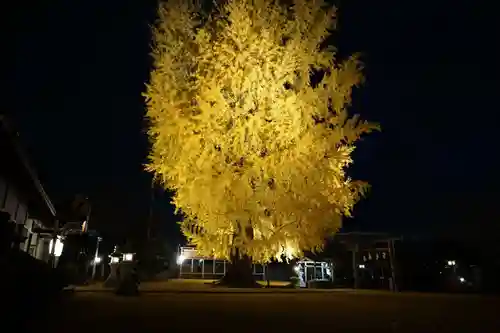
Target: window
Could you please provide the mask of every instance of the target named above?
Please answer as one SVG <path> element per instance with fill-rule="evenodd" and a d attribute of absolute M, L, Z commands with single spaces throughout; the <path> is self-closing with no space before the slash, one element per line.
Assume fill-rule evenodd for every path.
<path fill-rule="evenodd" d="M 203 259 L 193 259 L 193 273 L 202 273 L 203 263 Z"/>
<path fill-rule="evenodd" d="M 192 272 L 192 268 L 191 263 L 192 265 L 191 259 L 185 259 L 187 260 L 183 260 L 183 261 L 180 265 L 181 274 L 182 273 L 190 273 Z"/>
<path fill-rule="evenodd" d="M 220 260 L 216 260 L 218 261 L 215 261 L 215 274 L 224 274 L 225 272 L 225 268 L 224 261 Z"/>
<path fill-rule="evenodd" d="M 254 274 L 264 274 L 264 266 L 260 264 L 254 264 Z"/>

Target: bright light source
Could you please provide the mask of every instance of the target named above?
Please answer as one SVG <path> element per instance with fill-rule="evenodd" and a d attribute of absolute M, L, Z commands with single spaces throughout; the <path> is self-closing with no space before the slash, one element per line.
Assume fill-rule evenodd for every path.
<path fill-rule="evenodd" d="M 95 264 L 99 264 L 102 260 L 102 258 L 100 257 L 95 257 L 94 262 Z"/>
<path fill-rule="evenodd" d="M 301 266 L 297 265 L 295 266 L 294 267 L 294 271 L 298 273 L 300 271 L 300 267 Z"/>
<path fill-rule="evenodd" d="M 455 266 L 456 264 L 455 260 L 450 260 L 447 262 L 449 266 Z"/>
<path fill-rule="evenodd" d="M 459 277 L 459 281 L 462 283 L 466 283 L 464 282 L 466 281 L 464 277 Z"/>
<path fill-rule="evenodd" d="M 126 253 L 124 254 L 123 255 L 123 260 L 126 261 L 132 261 L 133 259 L 133 253 Z"/>
<path fill-rule="evenodd" d="M 177 264 L 180 265 L 184 262 L 185 258 L 185 256 L 183 255 L 179 255 L 177 258 Z"/>
<path fill-rule="evenodd" d="M 111 257 L 111 263 L 118 263 L 119 262 L 119 258 L 117 257 Z"/>
<path fill-rule="evenodd" d="M 364 264 L 360 264 L 359 267 L 360 269 L 364 269 L 365 267 L 365 265 Z"/>
<path fill-rule="evenodd" d="M 63 249 L 64 244 L 63 243 L 60 239 L 60 236 L 58 236 L 56 240 L 54 252 L 54 255 L 57 257 L 61 256 Z M 50 253 L 52 253 L 53 247 L 53 239 L 51 239 L 49 245 L 49 249 Z"/>

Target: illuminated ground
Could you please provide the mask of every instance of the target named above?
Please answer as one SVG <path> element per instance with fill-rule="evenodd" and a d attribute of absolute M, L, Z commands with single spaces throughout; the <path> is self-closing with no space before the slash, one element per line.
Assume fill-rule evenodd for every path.
<path fill-rule="evenodd" d="M 203 279 L 171 279 L 166 281 L 144 282 L 140 283 L 140 289 L 146 291 L 210 291 L 214 291 L 212 284 L 215 280 Z M 102 283 L 98 283 L 93 285 L 76 287 L 77 290 L 82 291 L 99 291 L 106 290 Z M 270 287 L 283 287 L 290 284 L 290 282 L 282 281 L 270 281 Z M 266 285 L 266 281 L 256 281 L 260 284 L 264 286 Z M 264 290 L 259 290 L 259 292 L 266 291 Z M 217 290 L 220 291 L 219 287 Z"/>
<path fill-rule="evenodd" d="M 430 295 L 416 294 L 394 294 L 375 292 L 330 292 L 321 293 L 159 293 L 145 293 L 135 298 L 125 298 L 102 292 L 78 292 L 70 299 L 64 301 L 59 311 L 53 315 L 65 319 L 53 322 L 49 327 L 51 332 L 133 332 L 138 329 L 142 332 L 294 332 L 357 332 L 362 330 L 368 332 L 500 332 L 499 308 L 500 300 L 475 296 Z"/>

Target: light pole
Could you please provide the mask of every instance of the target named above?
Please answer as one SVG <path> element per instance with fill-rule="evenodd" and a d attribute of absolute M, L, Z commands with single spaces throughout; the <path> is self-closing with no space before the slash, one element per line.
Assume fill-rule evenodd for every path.
<path fill-rule="evenodd" d="M 101 237 L 97 237 L 96 251 L 95 254 L 93 262 L 92 275 L 92 280 L 94 280 L 96 272 L 96 268 L 98 255 L 99 251 L 99 245 L 102 240 L 102 238 Z"/>

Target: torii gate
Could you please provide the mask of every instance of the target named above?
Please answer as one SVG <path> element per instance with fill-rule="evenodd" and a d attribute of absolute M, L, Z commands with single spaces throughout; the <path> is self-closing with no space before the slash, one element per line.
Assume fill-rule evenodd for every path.
<path fill-rule="evenodd" d="M 354 281 L 354 288 L 359 288 L 359 267 L 364 265 L 359 262 L 360 257 L 359 254 L 364 248 L 369 247 L 376 243 L 382 243 L 387 245 L 383 247 L 376 247 L 375 250 L 387 251 L 389 258 L 391 277 L 390 289 L 393 291 L 398 291 L 396 275 L 395 250 L 394 242 L 397 241 L 402 240 L 402 237 L 395 237 L 388 234 L 382 233 L 354 232 L 349 232 L 345 233 L 339 233 L 334 236 L 334 240 L 337 239 L 342 243 L 347 245 L 348 250 L 352 252 L 352 265 Z"/>

